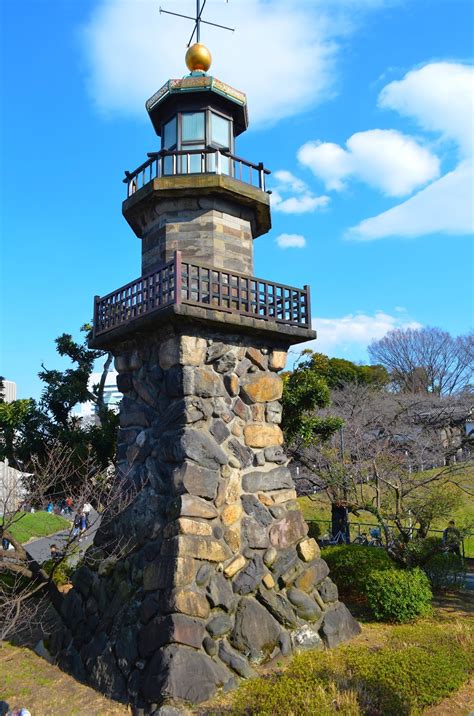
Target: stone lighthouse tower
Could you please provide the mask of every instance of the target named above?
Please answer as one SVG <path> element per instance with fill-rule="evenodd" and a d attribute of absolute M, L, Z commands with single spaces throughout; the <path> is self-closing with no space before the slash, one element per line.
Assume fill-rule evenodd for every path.
<path fill-rule="evenodd" d="M 95 301 L 92 346 L 113 352 L 122 399 L 117 454 L 126 507 L 112 519 L 105 519 L 62 607 L 66 629 L 59 661 L 109 696 L 132 703 L 137 714 L 159 713 L 160 703 L 204 702 L 220 688 L 230 688 L 254 674 L 253 665 L 282 653 L 333 645 L 357 632 L 358 626 L 342 603 L 300 512 L 282 444 L 281 417 L 282 371 L 289 346 L 316 337 L 311 328 L 309 287 L 297 288 L 254 277 L 253 241 L 271 228 L 265 168 L 239 156 L 235 143 L 248 124 L 246 95 L 209 75 L 210 55 L 199 43 L 188 51 L 189 76 L 169 81 L 147 101 L 146 108 L 162 146 L 133 172 L 126 172 L 123 214 L 142 245 L 142 276 Z"/>

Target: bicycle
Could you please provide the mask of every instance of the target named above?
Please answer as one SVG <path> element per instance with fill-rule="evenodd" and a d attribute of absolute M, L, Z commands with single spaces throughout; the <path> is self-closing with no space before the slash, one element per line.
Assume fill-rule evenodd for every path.
<path fill-rule="evenodd" d="M 320 543 L 324 546 L 334 546 L 342 544 L 346 544 L 346 540 L 345 533 L 339 531 L 336 535 L 332 535 L 327 533 L 320 539 Z"/>

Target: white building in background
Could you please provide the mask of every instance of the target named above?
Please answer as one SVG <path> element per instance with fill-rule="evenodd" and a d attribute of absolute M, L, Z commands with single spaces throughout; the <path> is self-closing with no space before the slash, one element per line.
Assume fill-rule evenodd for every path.
<path fill-rule="evenodd" d="M 24 500 L 27 494 L 23 481 L 26 474 L 10 466 L 7 459 L 0 461 L 0 519 L 6 513 L 16 511 Z"/>
<path fill-rule="evenodd" d="M 123 396 L 118 390 L 117 385 L 117 373 L 114 369 L 107 373 L 104 389 L 104 401 L 106 406 L 117 413 Z M 86 423 L 93 423 L 97 421 L 97 406 L 91 400 L 80 405 L 74 414 L 82 419 Z M 100 383 L 102 373 L 91 373 L 88 385 L 90 391 L 92 391 L 93 386 Z"/>
<path fill-rule="evenodd" d="M 17 387 L 15 382 L 7 380 L 3 380 L 2 383 L 3 383 L 4 401 L 8 403 L 15 401 L 17 398 Z"/>

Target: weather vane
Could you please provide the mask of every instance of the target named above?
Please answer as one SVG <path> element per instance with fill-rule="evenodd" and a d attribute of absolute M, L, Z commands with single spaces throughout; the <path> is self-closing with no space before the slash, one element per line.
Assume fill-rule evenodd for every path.
<path fill-rule="evenodd" d="M 193 39 L 196 33 L 196 42 L 200 44 L 200 27 L 201 23 L 209 25 L 234 32 L 234 28 L 232 28 L 219 24 L 208 21 L 202 19 L 202 14 L 207 0 L 196 0 L 196 17 L 189 16 L 178 13 L 165 10 L 160 7 L 159 12 L 176 16 L 194 21 L 195 25 L 188 43 L 187 46 L 189 48 Z"/>

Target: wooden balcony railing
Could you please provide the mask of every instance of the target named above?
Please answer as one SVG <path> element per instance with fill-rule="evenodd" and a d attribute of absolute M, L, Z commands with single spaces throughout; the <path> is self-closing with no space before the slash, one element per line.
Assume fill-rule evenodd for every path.
<path fill-rule="evenodd" d="M 124 182 L 127 186 L 127 198 L 154 179 L 164 176 L 182 175 L 203 173 L 222 174 L 227 175 L 265 191 L 265 176 L 272 173 L 261 164 L 255 164 L 234 155 L 227 151 L 213 148 L 182 151 L 170 151 L 164 150 L 154 153 L 148 153 L 149 159 L 132 172 L 125 171 Z"/>
<path fill-rule="evenodd" d="M 260 319 L 310 329 L 310 293 L 309 286 L 300 289 L 245 275 L 182 261 L 180 252 L 176 252 L 173 259 L 158 270 L 140 278 L 105 296 L 95 298 L 94 321 L 94 336 L 100 335 L 173 304 L 186 304 Z"/>

